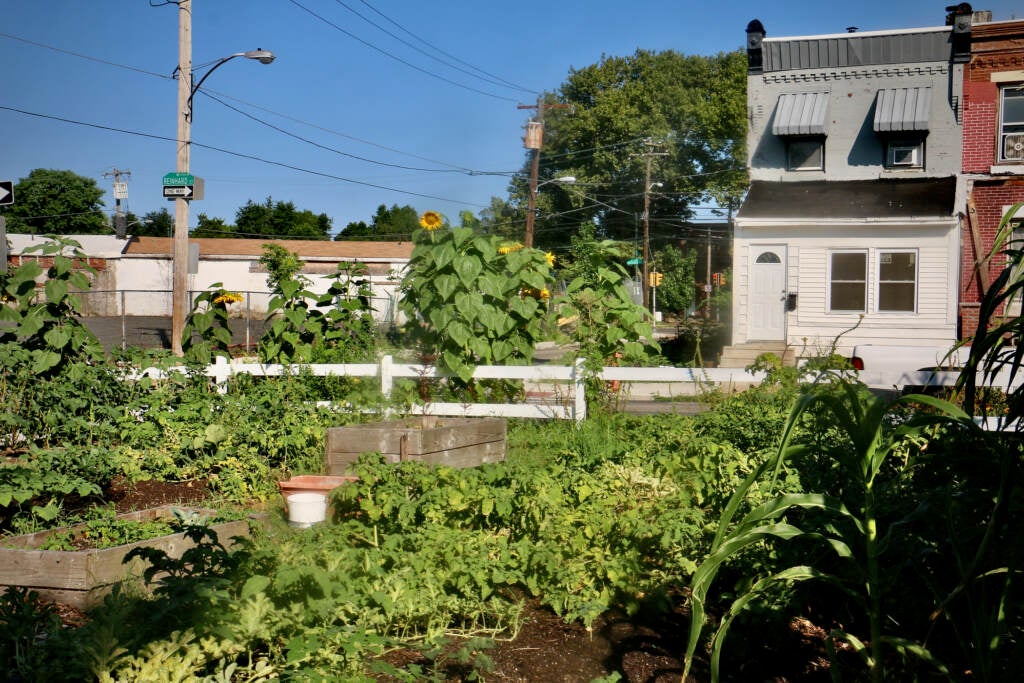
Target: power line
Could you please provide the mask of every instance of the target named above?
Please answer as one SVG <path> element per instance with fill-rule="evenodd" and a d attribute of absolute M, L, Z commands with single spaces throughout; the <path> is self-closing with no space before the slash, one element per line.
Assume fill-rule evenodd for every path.
<path fill-rule="evenodd" d="M 308 174 L 372 188 L 395 192 L 400 194 L 483 208 L 487 208 L 486 205 L 405 190 L 358 180 L 289 164 L 193 141 L 192 146 L 219 152 L 240 158 L 247 159 Z M 0 109 L 35 117 L 135 136 L 164 141 L 177 142 L 176 138 L 125 129 L 28 111 L 8 106 L 0 105 Z"/>
<path fill-rule="evenodd" d="M 367 7 L 423 44 L 469 67 L 475 71 L 485 74 L 484 76 L 444 60 L 386 29 L 357 11 L 341 0 L 335 0 L 335 2 L 382 32 L 423 55 L 451 68 L 494 85 L 511 88 L 538 95 L 537 91 L 513 84 L 499 77 L 491 75 L 481 69 L 452 56 L 411 33 L 367 3 L 363 2 Z"/>
<path fill-rule="evenodd" d="M 331 27 L 358 42 L 400 63 L 419 72 L 455 86 L 486 96 L 497 99 L 515 102 L 514 98 L 507 97 L 475 88 L 458 82 L 441 75 L 415 65 L 359 37 L 303 5 L 296 0 L 287 0 L 294 5 Z"/>

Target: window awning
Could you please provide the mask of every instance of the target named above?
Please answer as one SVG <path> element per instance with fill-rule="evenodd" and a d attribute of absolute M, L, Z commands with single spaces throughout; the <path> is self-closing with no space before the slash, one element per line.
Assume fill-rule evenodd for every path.
<path fill-rule="evenodd" d="M 772 127 L 772 133 L 777 136 L 826 135 L 826 122 L 829 96 L 829 92 L 810 92 L 804 93 L 781 94 L 779 98 Z"/>
<path fill-rule="evenodd" d="M 912 88 L 903 88 L 883 89 L 878 91 L 876 101 L 873 129 L 876 133 L 893 132 L 928 131 L 931 106 L 931 87 L 914 87 Z"/>

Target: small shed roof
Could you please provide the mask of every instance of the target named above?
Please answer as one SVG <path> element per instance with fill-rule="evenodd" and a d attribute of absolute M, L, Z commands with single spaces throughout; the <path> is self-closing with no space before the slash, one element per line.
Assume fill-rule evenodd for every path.
<path fill-rule="evenodd" d="M 889 180 L 777 182 L 757 181 L 752 183 L 744 202 L 737 214 L 737 219 L 792 220 L 796 221 L 894 219 L 949 218 L 953 215 L 955 199 L 955 177 Z"/>
<path fill-rule="evenodd" d="M 204 238 L 190 238 L 188 242 L 198 244 L 201 256 L 245 257 L 262 257 L 264 244 L 275 244 L 308 260 L 371 260 L 406 261 L 412 256 L 413 242 L 298 240 Z M 174 239 L 166 237 L 133 237 L 129 242 L 125 254 L 134 256 L 171 255 Z"/>

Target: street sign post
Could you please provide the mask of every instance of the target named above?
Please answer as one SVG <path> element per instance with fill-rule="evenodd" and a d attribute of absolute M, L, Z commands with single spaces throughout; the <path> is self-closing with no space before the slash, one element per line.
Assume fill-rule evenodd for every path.
<path fill-rule="evenodd" d="M 0 181 L 0 206 L 10 205 L 14 203 L 14 195 L 13 188 L 14 182 L 9 180 Z"/>

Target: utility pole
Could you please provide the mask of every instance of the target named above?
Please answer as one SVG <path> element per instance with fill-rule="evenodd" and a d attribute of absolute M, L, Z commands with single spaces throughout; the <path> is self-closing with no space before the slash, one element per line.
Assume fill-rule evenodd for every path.
<path fill-rule="evenodd" d="M 189 102 L 192 92 L 192 0 L 176 0 L 179 7 L 179 51 L 177 107 L 177 141 L 176 172 L 189 173 L 190 161 L 191 112 Z M 172 255 L 172 324 L 171 339 L 172 353 L 179 357 L 183 355 L 182 340 L 185 319 L 188 313 L 187 286 L 189 200 L 178 196 L 175 200 L 175 216 Z"/>
<path fill-rule="evenodd" d="M 536 130 L 531 134 L 529 127 L 525 140 L 525 147 L 532 150 L 531 168 L 529 182 L 528 209 L 524 242 L 525 247 L 529 248 L 533 246 L 535 210 L 539 170 L 539 158 L 543 137 L 543 122 L 545 110 L 550 108 L 557 109 L 568 109 L 570 105 L 562 103 L 544 103 L 542 94 L 538 99 L 536 105 L 518 105 L 517 109 L 537 109 L 537 115 L 535 125 Z"/>
<path fill-rule="evenodd" d="M 648 150 L 643 154 L 646 158 L 644 189 L 643 234 L 642 279 L 642 298 L 645 309 L 649 306 L 651 301 L 649 293 L 650 286 L 649 279 L 650 237 L 649 233 L 650 191 L 652 189 L 651 176 L 653 156 L 667 156 L 667 152 L 654 152 L 654 141 L 648 137 L 645 141 Z"/>
<path fill-rule="evenodd" d="M 114 227 L 117 238 L 124 239 L 126 235 L 126 220 L 121 207 L 121 200 L 127 198 L 127 184 L 121 182 L 122 176 L 127 177 L 131 176 L 131 170 L 122 170 L 115 167 L 110 171 L 104 173 L 104 177 L 114 177 L 113 192 L 115 199 L 115 206 Z"/>

